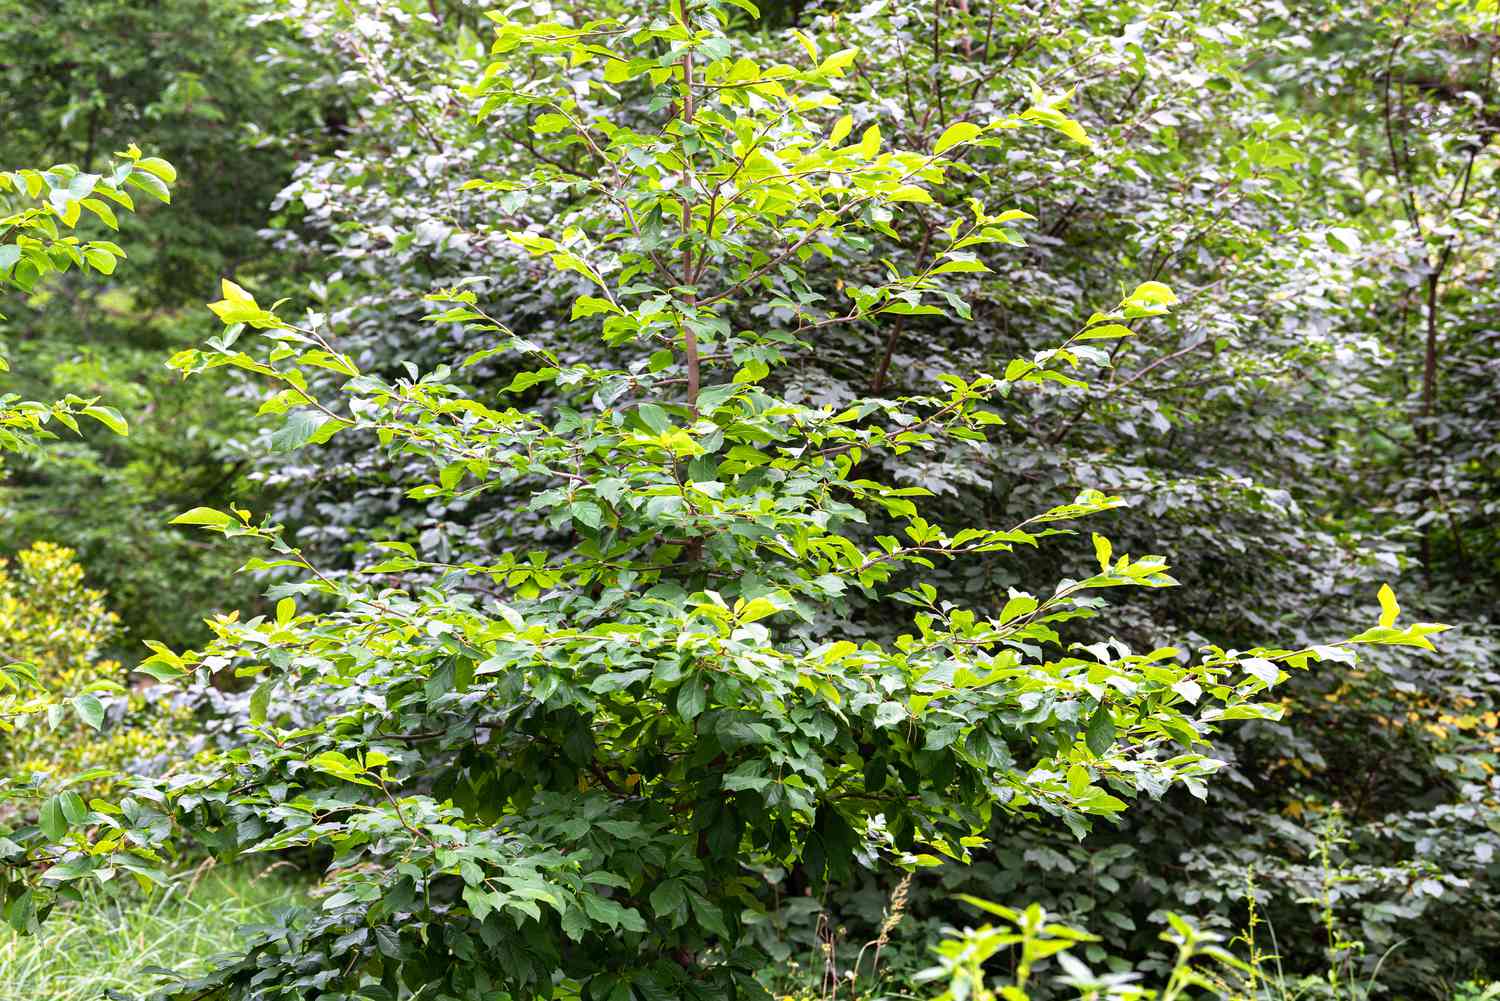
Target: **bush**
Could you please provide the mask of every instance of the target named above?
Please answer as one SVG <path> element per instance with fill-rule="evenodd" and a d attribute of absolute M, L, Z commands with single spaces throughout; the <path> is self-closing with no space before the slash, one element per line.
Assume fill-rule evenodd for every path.
<path fill-rule="evenodd" d="M 170 998 L 576 996 L 602 1001 L 760 996 L 773 953 L 764 931 L 781 894 L 811 900 L 860 871 L 907 872 L 969 857 L 998 816 L 1026 831 L 1056 824 L 1076 835 L 1176 786 L 1198 797 L 1221 765 L 1208 742 L 1225 721 L 1279 719 L 1267 692 L 1310 663 L 1350 664 L 1356 643 L 1430 647 L 1431 624 L 1400 627 L 1394 594 L 1382 587 L 1379 625 L 1342 642 L 1282 648 L 1137 649 L 1095 624 L 1114 589 L 1172 587 L 1165 558 L 1125 555 L 1096 533 L 1082 558 L 1087 569 L 1044 588 L 957 597 L 935 565 L 1050 546 L 1122 500 L 1094 490 L 1006 526 L 938 523 L 925 488 L 886 483 L 869 456 L 977 449 L 1037 388 L 1083 389 L 1080 373 L 1168 313 L 1178 298 L 1155 278 L 1077 322 L 1058 346 L 984 370 L 944 375 L 930 394 L 810 405 L 775 378 L 838 326 L 972 316 L 953 277 L 990 271 L 977 254 L 1016 245 L 1030 213 L 955 196 L 952 180 L 972 150 L 1006 150 L 1015 130 L 1038 125 L 1087 145 L 1062 96 L 1037 91 L 1025 111 L 949 122 L 916 148 L 888 148 L 879 123 L 842 113 L 839 94 L 857 53 L 807 35 L 795 62 L 756 61 L 726 31 L 744 5 L 683 5 L 669 15 L 626 9 L 599 23 L 517 9 L 496 18 L 495 62 L 463 81 L 481 116 L 535 156 L 524 175 L 470 179 L 503 208 L 540 189 L 564 206 L 549 224 L 507 234 L 524 267 L 570 283 L 572 333 L 591 332 L 607 350 L 570 354 L 571 342 L 539 344 L 508 329 L 477 278 L 432 293 L 430 323 L 488 340 L 479 352 L 431 368 L 368 365 L 338 348 L 326 313 L 292 322 L 231 280 L 211 308 L 226 330 L 171 361 L 185 375 L 228 366 L 268 381 L 260 412 L 281 424 L 266 443 L 276 457 L 340 440 L 366 443 L 419 473 L 400 485 L 410 501 L 456 507 L 478 497 L 515 508 L 508 544 L 468 554 L 371 534 L 350 548 L 381 555 L 346 575 L 308 558 L 282 525 L 244 510 L 195 507 L 176 521 L 266 547 L 247 569 L 279 573 L 274 616 L 218 616 L 209 647 L 182 653 L 158 644 L 142 671 L 172 682 L 230 672 L 253 679 L 247 743 L 218 748 L 158 781 L 138 777 L 116 803 L 61 790 L 4 840 L 6 918 L 26 929 L 53 898 L 126 869 L 151 880 L 182 838 L 203 839 L 223 854 L 307 852 L 323 864 L 321 903 L 262 933 L 241 956 L 162 990 Z M 1020 944 L 1023 964 L 1084 939 L 1052 930 L 1040 909 L 995 909 L 1021 931 L 983 929 L 945 954 L 964 992 L 985 991 L 973 950 Z M 931 256 L 872 278 L 862 264 L 904 205 L 929 206 Z M 504 404 L 467 390 L 455 372 L 503 354 L 517 367 Z M 858 618 L 900 611 L 910 622 L 874 639 Z M 99 702 L 73 701 L 87 723 Z"/>
<path fill-rule="evenodd" d="M 81 776 L 97 794 L 108 790 L 116 773 L 150 773 L 149 763 L 164 758 L 191 725 L 191 714 L 130 685 L 128 673 L 119 662 L 103 655 L 116 638 L 120 620 L 107 606 L 104 592 L 86 586 L 84 570 L 70 549 L 39 542 L 8 560 L 0 559 L 0 628 L 5 658 L 30 665 L 36 684 L 28 699 L 29 712 L 15 718 L 0 749 L 0 795 L 79 781 Z M 67 711 L 69 700 L 78 711 Z"/>

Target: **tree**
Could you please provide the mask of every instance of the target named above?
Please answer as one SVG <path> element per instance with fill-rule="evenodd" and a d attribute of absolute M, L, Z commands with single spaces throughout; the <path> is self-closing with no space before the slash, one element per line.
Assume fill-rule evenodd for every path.
<path fill-rule="evenodd" d="M 1358 892 L 1338 901 L 1341 919 L 1367 935 L 1366 976 L 1392 942 L 1407 941 L 1379 966 L 1391 990 L 1411 992 L 1469 961 L 1465 929 L 1490 903 L 1495 754 L 1484 708 L 1497 697 L 1483 516 L 1493 440 L 1484 240 L 1457 239 L 1447 290 L 1441 457 L 1445 497 L 1476 576 L 1456 587 L 1453 562 L 1422 579 L 1418 519 L 1447 554 L 1450 518 L 1427 510 L 1410 427 L 1423 362 L 1416 330 L 1422 285 L 1389 183 L 1380 80 L 1404 6 L 1330 18 L 1321 7 L 1294 7 L 1274 19 L 1260 4 L 867 4 L 801 12 L 795 21 L 829 50 L 859 49 L 837 92 L 858 133 L 873 122 L 900 148 L 928 150 L 948 126 L 1022 111 L 1034 85 L 1051 94 L 1078 84 L 1067 106 L 1093 143 L 1058 143 L 1053 132 L 1013 130 L 1001 146 L 967 150 L 946 176 L 943 203 L 970 197 L 1033 214 L 1008 226 L 1019 240 L 973 248 L 987 268 L 942 279 L 970 307 L 967 316 L 873 314 L 788 346 L 760 385 L 795 403 L 852 407 L 864 396 L 920 392 L 948 372 L 993 371 L 1067 339 L 1084 303 L 1111 302 L 1145 280 L 1169 280 L 1183 301 L 1129 338 L 1076 346 L 1078 384 L 1046 383 L 1005 398 L 1006 423 L 983 442 L 942 438 L 921 449 L 864 455 L 864 478 L 930 490 L 922 514 L 935 524 L 1013 524 L 1088 485 L 1125 500 L 1093 521 L 1122 550 L 1172 553 L 1180 587 L 1141 593 L 1102 623 L 1075 622 L 1079 641 L 1126 640 L 1135 650 L 1206 642 L 1247 647 L 1270 635 L 1296 645 L 1360 629 L 1378 584 L 1389 579 L 1421 617 L 1467 624 L 1440 657 L 1371 656 L 1359 669 L 1301 673 L 1278 688 L 1291 716 L 1225 728 L 1214 752 L 1229 764 L 1204 800 L 1179 787 L 1077 845 L 1065 827 L 998 815 L 974 863 L 925 873 L 909 885 L 909 948 L 884 960 L 918 969 L 921 941 L 958 916 L 954 893 L 1036 901 L 1103 936 L 1090 951 L 1170 960 L 1155 936 L 1160 901 L 1181 895 L 1204 923 L 1231 934 L 1247 919 L 1244 865 L 1254 861 L 1263 910 L 1276 924 L 1288 969 L 1321 969 L 1324 936 L 1307 898 L 1322 877 L 1314 851 L 1330 804 L 1341 804 Z M 459 323 L 422 323 L 421 295 L 460 275 L 518 333 L 572 366 L 619 367 L 618 351 L 567 319 L 581 279 L 506 245 L 508 229 L 546 231 L 578 209 L 574 187 L 557 183 L 496 194 L 466 182 L 528 170 L 534 151 L 583 174 L 597 166 L 582 142 L 551 148 L 516 114 L 473 121 L 451 83 L 479 56 L 476 40 L 418 0 L 352 15 L 312 0 L 282 8 L 337 74 L 355 112 L 339 153 L 299 162 L 278 239 L 301 250 L 339 349 L 386 379 L 484 350 L 489 332 Z M 410 496 L 426 462 L 340 434 L 318 449 L 260 453 L 259 475 L 286 486 L 269 509 L 304 555 L 328 574 L 369 563 L 375 539 L 403 543 L 438 561 L 485 565 L 498 550 L 565 551 L 571 539 L 528 517 L 529 487 Z M 841 302 L 842 289 L 923 270 L 948 218 L 919 203 L 901 203 L 864 251 L 803 272 L 811 292 Z M 1010 588 L 1087 573 L 1087 553 L 1052 545 L 998 559 L 940 562 L 922 576 L 942 593 L 1000 609 Z M 763 937 L 785 961 L 827 926 L 871 934 L 896 873 L 776 910 Z M 1413 70 L 1445 53 L 1442 72 L 1478 94 L 1488 48 L 1472 17 L 1434 7 L 1407 29 Z M 849 590 L 843 638 L 891 643 L 909 626 L 904 605 Z M 449 374 L 465 395 L 487 401 L 530 368 L 522 355 L 499 353 Z M 806 58 L 795 32 L 762 32 L 745 16 L 729 34 L 761 66 Z M 624 86 L 609 95 L 612 119 L 645 131 L 660 123 L 647 88 Z M 1446 184 L 1459 179 L 1477 111 L 1454 107 Z M 569 404 L 566 387 L 539 381 L 522 398 L 527 409 L 550 415 Z M 1444 124 L 1408 93 L 1396 122 Z M 761 328 L 770 307 L 752 301 L 730 326 Z M 1469 206 L 1481 208 L 1490 155 L 1480 153 Z M 308 371 L 316 393 L 336 393 L 337 373 Z M 844 528 L 863 547 L 887 529 L 875 524 Z M 281 283 L 256 289 L 264 300 L 302 292 Z"/>
<path fill-rule="evenodd" d="M 160 645 L 141 669 L 166 679 L 231 670 L 256 679 L 246 743 L 137 786 L 118 806 L 57 802 L 11 856 L 44 863 L 39 876 L 13 870 L 14 899 L 126 868 L 150 878 L 173 815 L 183 834 L 225 852 L 328 851 L 324 902 L 257 938 L 241 960 L 165 989 L 172 998 L 246 998 L 315 990 L 325 997 L 471 996 L 478 991 L 605 998 L 757 995 L 766 952 L 758 930 L 780 877 L 797 890 L 842 881 L 858 866 L 913 868 L 968 856 L 996 812 L 1029 822 L 1052 815 L 1080 835 L 1138 795 L 1201 782 L 1218 767 L 1205 742 L 1222 720 L 1276 718 L 1261 696 L 1291 671 L 1317 661 L 1347 662 L 1350 644 L 1429 645 L 1433 624 L 1400 628 L 1388 589 L 1379 625 L 1342 643 L 1290 649 L 1207 649 L 1196 661 L 1168 646 L 1137 655 L 1122 641 L 1068 644 L 1103 607 L 1101 589 L 1173 585 L 1162 557 L 1121 555 L 1095 534 L 1091 570 L 1039 595 L 1013 589 L 990 607 L 964 608 L 923 579 L 939 561 L 985 558 L 1072 534 L 1064 525 L 1119 504 L 1096 490 L 1006 528 L 937 526 L 915 504 L 927 491 L 868 478 L 866 457 L 983 440 L 1013 399 L 1034 386 L 1075 384 L 1068 371 L 1091 346 L 1129 337 L 1177 301 L 1166 284 L 1144 281 L 1113 308 L 1092 313 L 1061 346 L 1009 362 L 1001 374 L 944 375 L 940 393 L 833 406 L 797 403 L 775 393 L 770 374 L 829 329 L 879 316 L 968 315 L 948 277 L 985 271 L 974 248 L 1011 243 L 1024 211 L 939 203 L 960 156 L 1002 147 L 1028 123 L 1089 141 L 1054 96 L 1014 114 L 948 124 L 925 151 L 885 147 L 879 122 L 856 129 L 836 94 L 857 54 L 807 37 L 797 62 L 760 63 L 736 52 L 732 9 L 704 3 L 589 22 L 497 16 L 496 60 L 468 85 L 480 115 L 535 136 L 536 162 L 526 177 L 474 181 L 499 198 L 535 185 L 565 193 L 570 209 L 545 232 L 516 230 L 510 238 L 539 264 L 578 278 L 571 318 L 597 328 L 613 363 L 574 363 L 510 331 L 466 283 L 432 294 L 432 323 L 463 323 L 492 341 L 465 364 L 502 352 L 529 359 L 506 393 L 556 386 L 550 409 L 496 408 L 453 385 L 450 366 L 383 379 L 337 348 L 320 313 L 294 325 L 228 279 L 214 309 L 226 332 L 172 362 L 185 372 L 238 367 L 272 383 L 261 411 L 283 417 L 271 445 L 284 452 L 360 435 L 431 470 L 410 495 L 448 500 L 492 492 L 526 499 L 521 525 L 550 545 L 450 563 L 398 540 L 372 540 L 386 555 L 352 575 L 327 572 L 250 511 L 194 508 L 177 521 L 271 548 L 247 567 L 289 573 L 273 617 L 219 616 L 211 646 L 182 654 Z M 859 258 L 901 205 L 925 205 L 943 221 L 925 264 L 821 293 L 812 276 Z M 854 596 L 912 607 L 911 627 L 890 641 L 849 639 Z M 638 88 L 649 118 L 622 124 L 610 113 L 615 93 Z M 321 371 L 341 377 L 340 398 L 312 390 Z"/>

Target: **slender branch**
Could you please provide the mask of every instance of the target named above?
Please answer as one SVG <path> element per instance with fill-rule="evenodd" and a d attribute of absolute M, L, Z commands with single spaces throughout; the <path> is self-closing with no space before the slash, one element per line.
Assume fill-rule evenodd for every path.
<path fill-rule="evenodd" d="M 1393 175 L 1402 192 L 1402 204 L 1409 221 L 1420 239 L 1422 231 L 1418 206 L 1396 146 L 1391 93 L 1394 61 L 1404 39 L 1404 31 L 1409 23 L 1411 12 L 1409 8 L 1402 25 L 1402 31 L 1397 33 L 1387 56 L 1383 90 L 1383 112 L 1385 131 Z"/>
<path fill-rule="evenodd" d="M 693 204 L 687 196 L 691 188 L 692 169 L 690 157 L 684 156 L 682 214 L 682 250 L 681 285 L 691 286 L 694 280 L 692 241 L 692 218 Z M 683 77 L 683 95 L 682 120 L 684 127 L 691 126 L 695 112 L 695 97 L 693 89 L 694 63 L 689 5 L 689 0 L 679 0 L 682 24 L 689 34 L 688 46 L 682 59 Z M 689 406 L 696 415 L 701 378 L 699 350 L 696 334 L 690 322 L 682 325 L 687 379 L 686 395 Z M 696 312 L 696 292 L 689 290 L 681 298 L 690 311 Z"/>
<path fill-rule="evenodd" d="M 942 11 L 945 0 L 933 0 L 933 24 L 931 38 L 933 65 L 932 69 L 935 104 L 938 114 L 940 129 L 946 127 L 946 113 L 942 80 L 942 65 L 940 47 L 940 30 L 942 23 Z"/>
<path fill-rule="evenodd" d="M 870 393 L 879 394 L 883 389 L 893 357 L 895 348 L 904 330 L 905 315 L 899 315 L 887 339 L 880 363 L 871 382 Z M 917 254 L 916 267 L 919 272 L 923 269 L 923 263 L 928 254 L 931 240 L 935 227 L 931 220 L 924 220 L 924 234 Z"/>

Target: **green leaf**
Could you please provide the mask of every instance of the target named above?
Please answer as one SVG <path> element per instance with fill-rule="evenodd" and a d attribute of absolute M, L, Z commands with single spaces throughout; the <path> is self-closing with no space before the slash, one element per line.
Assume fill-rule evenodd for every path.
<path fill-rule="evenodd" d="M 679 689 L 676 702 L 676 708 L 679 716 L 684 720 L 690 722 L 703 712 L 707 704 L 707 694 L 705 688 L 699 681 L 690 678 Z"/>
<path fill-rule="evenodd" d="M 65 818 L 69 824 L 75 826 L 83 824 L 87 819 L 89 815 L 88 807 L 80 794 L 73 790 L 68 790 L 61 793 L 56 797 Z"/>
<path fill-rule="evenodd" d="M 1116 728 L 1107 704 L 1100 704 L 1088 722 L 1085 739 L 1090 752 L 1099 757 L 1104 756 L 1111 748 L 1116 738 Z"/>
<path fill-rule="evenodd" d="M 284 424 L 271 437 L 270 443 L 272 451 L 282 453 L 294 451 L 313 441 L 329 419 L 317 412 L 308 410 L 298 410 L 291 413 Z"/>
<path fill-rule="evenodd" d="M 1037 609 L 1039 603 L 1033 596 L 1024 594 L 1017 594 L 1008 599 L 1000 614 L 999 619 L 1000 624 L 1004 625 L 1022 616 L 1028 615 Z"/>
<path fill-rule="evenodd" d="M 592 894 L 582 894 L 581 898 L 589 917 L 612 928 L 623 928 L 627 930 L 641 932 L 646 930 L 645 924 L 639 913 L 633 909 L 625 907 L 614 901 Z"/>
<path fill-rule="evenodd" d="M 221 278 L 221 293 L 227 301 L 255 306 L 256 302 L 252 294 L 236 283 L 226 278 Z"/>
<path fill-rule="evenodd" d="M 938 275 L 952 273 L 987 273 L 992 270 L 981 261 L 971 258 L 950 258 L 933 268 L 931 274 Z"/>
<path fill-rule="evenodd" d="M 677 879 L 667 879 L 658 884 L 649 895 L 649 902 L 652 910 L 658 918 L 674 918 L 673 925 L 680 924 L 682 915 L 686 911 L 687 897 L 682 882 Z"/>
<path fill-rule="evenodd" d="M 249 717 L 251 722 L 258 725 L 266 722 L 270 700 L 275 687 L 275 680 L 268 680 L 257 686 L 253 692 L 249 704 Z"/>
<path fill-rule="evenodd" d="M 170 190 L 160 178 L 149 172 L 133 171 L 126 179 L 126 183 L 146 192 L 164 203 L 170 204 L 171 200 Z"/>
<path fill-rule="evenodd" d="M 769 598 L 761 596 L 755 598 L 736 610 L 735 617 L 740 623 L 750 623 L 777 613 L 781 610 L 781 606 Z"/>
<path fill-rule="evenodd" d="M 602 510 L 598 504 L 588 501 L 578 501 L 569 505 L 568 509 L 571 516 L 574 520 L 592 529 L 600 529 L 602 522 Z"/>
<path fill-rule="evenodd" d="M 83 256 L 90 267 L 104 275 L 112 275 L 116 269 L 117 257 L 105 249 L 90 247 L 83 250 Z"/>
<path fill-rule="evenodd" d="M 32 890 L 25 890 L 12 900 L 5 904 L 4 911 L 7 922 L 14 931 L 20 934 L 25 934 L 33 930 L 35 919 L 35 898 Z"/>
<path fill-rule="evenodd" d="M 711 933 L 726 939 L 730 936 L 730 932 L 724 920 L 722 910 L 712 904 L 704 897 L 697 893 L 689 891 L 689 899 L 692 911 L 697 920 Z"/>
<path fill-rule="evenodd" d="M 1249 657 L 1242 660 L 1241 665 L 1246 671 L 1263 682 L 1268 688 L 1274 686 L 1281 677 L 1281 672 L 1275 664 L 1262 658 Z"/>
<path fill-rule="evenodd" d="M 327 751 L 317 755 L 309 761 L 310 765 L 318 771 L 349 782 L 374 787 L 374 783 L 362 777 L 365 770 L 359 763 L 337 751 Z"/>
<path fill-rule="evenodd" d="M 663 434 L 672 426 L 671 422 L 665 411 L 659 405 L 648 403 L 642 403 L 636 409 L 636 413 L 644 425 L 656 434 Z"/>
<path fill-rule="evenodd" d="M 82 200 L 81 204 L 93 212 L 105 225 L 114 230 L 119 230 L 118 219 L 112 208 L 105 202 L 98 198 L 87 198 Z"/>
<path fill-rule="evenodd" d="M 888 201 L 900 203 L 906 202 L 921 204 L 934 204 L 931 195 L 926 189 L 916 185 L 899 185 L 885 194 Z M 948 262 L 939 269 L 950 268 L 954 262 Z M 975 270 L 989 270 L 982 266 Z"/>
<path fill-rule="evenodd" d="M 55 795 L 44 801 L 39 814 L 39 826 L 46 837 L 53 842 L 59 841 L 66 836 L 69 829 L 69 824 L 63 812 L 60 798 Z"/>
<path fill-rule="evenodd" d="M 221 279 L 221 290 L 224 298 L 218 301 L 209 303 L 208 308 L 217 315 L 225 325 L 244 323 L 261 329 L 281 326 L 280 321 L 271 313 L 259 307 L 253 296 L 235 283 L 227 279 Z"/>
<path fill-rule="evenodd" d="M 538 370 L 518 373 L 504 391 L 510 393 L 520 392 L 538 384 L 555 380 L 559 374 L 557 368 L 547 367 Z"/>
<path fill-rule="evenodd" d="M 606 299 L 589 295 L 581 295 L 574 302 L 571 313 L 571 318 L 576 320 L 600 313 L 608 313 L 623 315 L 623 309 Z"/>
<path fill-rule="evenodd" d="M 100 730 L 105 716 L 105 711 L 102 703 L 97 696 L 91 693 L 84 693 L 72 699 L 74 709 L 80 720 L 87 726 L 96 731 Z"/>
<path fill-rule="evenodd" d="M 548 113 L 538 116 L 531 126 L 532 131 L 539 135 L 553 134 L 564 131 L 572 126 L 568 116 L 558 113 Z"/>

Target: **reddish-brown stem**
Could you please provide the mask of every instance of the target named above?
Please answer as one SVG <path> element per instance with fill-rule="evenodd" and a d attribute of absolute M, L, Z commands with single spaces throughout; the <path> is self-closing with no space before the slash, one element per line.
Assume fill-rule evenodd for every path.
<path fill-rule="evenodd" d="M 682 202 L 682 256 L 681 281 L 686 286 L 694 282 L 692 245 L 690 238 L 693 206 L 687 194 L 691 189 L 691 165 L 685 159 Z M 690 324 L 684 326 L 684 346 L 687 375 L 687 397 L 689 406 L 696 412 L 701 379 L 699 351 L 695 332 Z M 682 121 L 685 127 L 693 122 L 695 111 L 693 51 L 690 46 L 685 52 L 682 62 L 684 88 L 683 92 Z M 690 35 L 692 30 L 689 17 L 689 0 L 680 0 L 681 20 Z M 682 296 L 684 303 L 691 307 L 696 305 L 696 294 L 689 289 Z"/>
<path fill-rule="evenodd" d="M 896 347 L 904 330 L 905 315 L 897 318 L 887 339 L 880 363 L 872 380 L 870 389 L 871 395 L 878 394 L 883 390 Z M 931 221 L 925 221 L 923 238 L 918 253 L 916 262 L 918 271 L 922 270 L 924 261 L 927 256 L 934 227 Z"/>
<path fill-rule="evenodd" d="M 939 128 L 946 128 L 946 113 L 942 80 L 942 63 L 940 45 L 940 31 L 942 24 L 942 16 L 943 0 L 934 0 L 933 13 L 933 24 L 931 42 L 933 61 L 933 83 L 935 102 L 939 120 Z"/>

